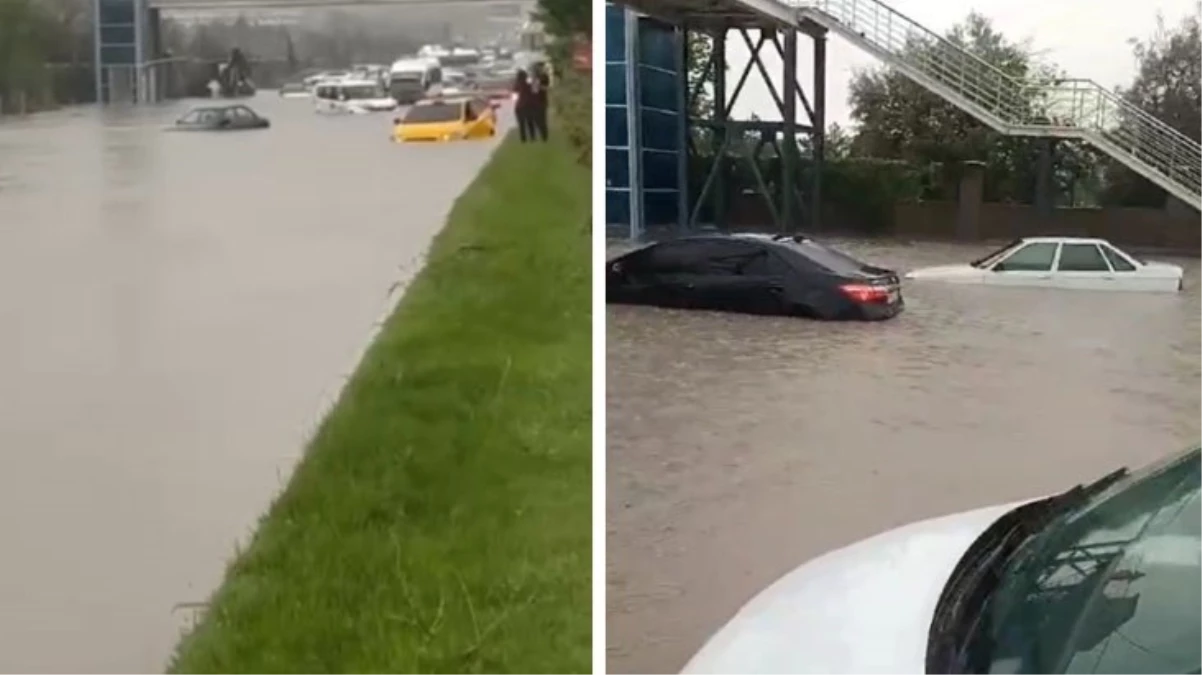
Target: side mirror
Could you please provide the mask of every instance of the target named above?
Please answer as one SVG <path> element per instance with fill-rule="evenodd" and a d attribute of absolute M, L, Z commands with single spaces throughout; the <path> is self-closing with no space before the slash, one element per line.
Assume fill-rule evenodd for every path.
<path fill-rule="evenodd" d="M 400 125 L 402 121 L 399 117 L 393 119 L 392 122 L 394 126 L 399 125 Z"/>

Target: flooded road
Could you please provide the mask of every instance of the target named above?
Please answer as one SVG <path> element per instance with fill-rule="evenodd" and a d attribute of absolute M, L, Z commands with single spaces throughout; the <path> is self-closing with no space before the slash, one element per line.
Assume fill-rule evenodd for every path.
<path fill-rule="evenodd" d="M 306 101 L 281 100 L 268 91 L 246 102 L 273 121 L 270 130 L 221 133 L 165 133 L 160 129 L 189 107 L 187 103 L 137 110 L 76 109 L 0 123 L 0 542 L 0 672 L 161 672 L 189 613 L 176 605 L 203 602 L 220 579 L 226 562 L 285 480 L 315 424 L 357 359 L 377 320 L 388 307 L 390 287 L 411 277 L 450 207 L 488 157 L 494 142 L 400 146 L 388 142 L 391 114 L 336 118 L 316 116 Z"/>
<path fill-rule="evenodd" d="M 880 323 L 824 323 L 795 319 L 610 306 L 607 311 L 608 658 L 609 672 L 675 672 L 750 597 L 793 567 L 824 552 L 912 520 L 1056 492 L 1129 463 L 1136 466 L 1194 444 L 1199 438 L 1199 261 L 1154 257 L 1186 266 L 1186 294 L 1126 294 L 906 284 L 907 311 L 892 321 Z M 914 245 L 844 242 L 842 247 L 859 257 L 899 269 L 972 260 L 991 246 Z"/>

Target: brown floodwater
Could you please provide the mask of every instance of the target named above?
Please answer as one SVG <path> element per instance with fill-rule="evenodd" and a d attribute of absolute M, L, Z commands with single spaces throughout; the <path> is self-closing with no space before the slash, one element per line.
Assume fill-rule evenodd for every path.
<path fill-rule="evenodd" d="M 917 519 L 1051 493 L 1125 465 L 1140 465 L 1198 442 L 1200 429 L 1199 261 L 1151 256 L 1186 267 L 1185 294 L 1122 294 L 909 283 L 904 288 L 908 309 L 895 320 L 878 323 L 824 323 L 798 319 L 611 306 L 607 310 L 607 653 L 610 672 L 675 672 L 751 596 L 798 564 L 836 547 Z M 989 245 L 901 244 L 847 241 L 839 245 L 859 257 L 904 270 L 925 265 L 968 261 L 993 248 Z"/>
<path fill-rule="evenodd" d="M 308 103 L 264 93 L 246 102 L 274 122 L 266 132 L 166 133 L 161 129 L 190 106 L 187 102 L 135 110 L 79 108 L 0 123 L 0 666 L 3 672 L 154 672 L 162 669 L 190 612 L 178 605 L 203 602 L 219 581 L 226 562 L 285 480 L 318 419 L 352 369 L 377 320 L 395 298 L 394 285 L 409 280 L 455 198 L 481 168 L 495 142 L 399 146 L 388 142 L 391 114 L 321 118 Z"/>

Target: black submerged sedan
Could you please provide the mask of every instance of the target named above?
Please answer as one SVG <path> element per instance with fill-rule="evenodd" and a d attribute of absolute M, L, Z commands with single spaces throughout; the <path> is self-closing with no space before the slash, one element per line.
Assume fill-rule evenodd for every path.
<path fill-rule="evenodd" d="M 245 105 L 230 105 L 226 106 L 201 107 L 192 110 L 176 121 L 173 129 L 178 130 L 203 131 L 217 131 L 259 129 L 268 128 L 270 124 L 269 120 L 259 115 Z"/>
<path fill-rule="evenodd" d="M 875 320 L 895 317 L 904 307 L 898 273 L 862 262 L 802 235 L 776 235 L 737 234 L 696 236 L 655 243 L 610 260 L 607 265 L 607 302 L 778 315 L 790 315 L 831 320 Z"/>

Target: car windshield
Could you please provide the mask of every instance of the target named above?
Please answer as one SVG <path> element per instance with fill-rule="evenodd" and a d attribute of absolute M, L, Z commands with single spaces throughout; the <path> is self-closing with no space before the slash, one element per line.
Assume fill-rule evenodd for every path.
<path fill-rule="evenodd" d="M 354 85 L 344 86 L 340 89 L 348 100 L 360 100 L 367 99 L 380 98 L 384 95 L 378 86 L 366 85 Z"/>
<path fill-rule="evenodd" d="M 1014 250 L 1015 248 L 1024 242 L 1020 239 L 1016 239 L 1007 244 L 1003 247 L 992 252 L 985 256 L 971 262 L 970 265 L 977 268 L 986 268 L 990 267 L 994 264 L 1002 257 Z"/>
<path fill-rule="evenodd" d="M 1056 518 L 1022 546 L 1002 574 L 1003 581 L 986 606 L 977 633 L 970 640 L 966 655 L 970 672 L 1019 673 L 1197 673 L 1202 665 L 1202 602 L 1202 512 L 1199 500 L 1202 462 L 1198 448 L 1116 482 L 1088 500 Z"/>
<path fill-rule="evenodd" d="M 461 108 L 460 104 L 444 103 L 431 103 L 411 107 L 402 121 L 407 124 L 438 123 L 458 121 L 461 117 Z"/>

